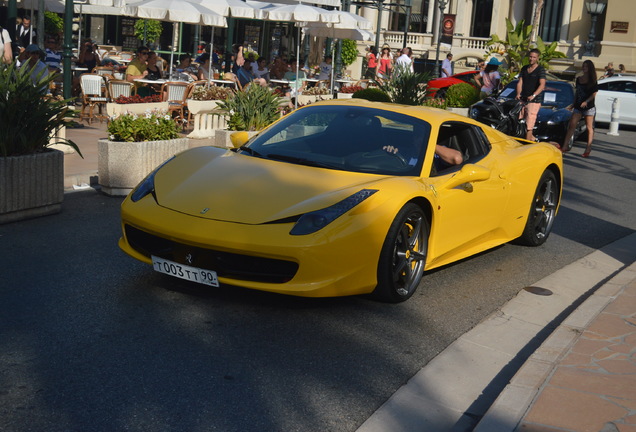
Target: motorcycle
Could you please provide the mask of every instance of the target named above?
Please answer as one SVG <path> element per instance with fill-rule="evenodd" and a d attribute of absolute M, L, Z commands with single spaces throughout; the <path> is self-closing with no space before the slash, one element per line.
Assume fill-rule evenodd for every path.
<path fill-rule="evenodd" d="M 524 106 L 524 103 L 515 99 L 497 99 L 493 97 L 488 97 L 473 105 L 468 113 L 471 118 L 488 125 L 510 136 L 516 137 L 525 138 L 526 134 L 526 128 L 525 119 L 519 118 L 520 113 Z"/>

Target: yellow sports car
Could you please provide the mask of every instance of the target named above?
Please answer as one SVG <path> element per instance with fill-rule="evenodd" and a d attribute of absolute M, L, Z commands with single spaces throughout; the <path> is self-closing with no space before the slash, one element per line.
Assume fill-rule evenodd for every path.
<path fill-rule="evenodd" d="M 211 286 L 222 284 L 302 296 L 338 296 L 371 293 L 381 301 L 398 302 L 408 299 L 417 288 L 425 272 L 515 239 L 531 246 L 541 245 L 550 234 L 560 201 L 562 178 L 562 153 L 553 146 L 511 138 L 476 121 L 441 110 L 355 100 L 323 101 L 292 112 L 247 141 L 245 133 L 234 133 L 235 149 L 200 147 L 180 153 L 150 173 L 123 202 L 121 248 L 131 256 L 153 266 L 155 271 Z"/>

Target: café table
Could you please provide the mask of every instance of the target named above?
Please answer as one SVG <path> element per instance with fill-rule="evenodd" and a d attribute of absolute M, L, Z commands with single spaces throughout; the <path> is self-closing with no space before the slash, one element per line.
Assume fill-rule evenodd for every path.
<path fill-rule="evenodd" d="M 135 82 L 150 84 L 162 84 L 168 81 L 164 79 L 160 79 L 154 80 L 142 78 L 137 78 L 139 79 L 134 79 Z"/>
<path fill-rule="evenodd" d="M 270 79 L 270 83 L 273 83 L 283 85 L 289 85 L 290 81 L 289 80 L 279 79 Z"/>
<path fill-rule="evenodd" d="M 209 81 L 212 83 L 219 84 L 222 86 L 236 86 L 236 82 L 234 81 L 219 79 L 210 79 Z"/>

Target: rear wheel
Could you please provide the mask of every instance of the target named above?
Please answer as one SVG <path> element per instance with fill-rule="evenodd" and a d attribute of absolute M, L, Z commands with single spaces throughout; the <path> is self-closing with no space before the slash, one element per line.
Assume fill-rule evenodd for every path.
<path fill-rule="evenodd" d="M 547 239 L 552 229 L 559 201 L 559 186 L 553 172 L 547 169 L 541 177 L 533 198 L 527 222 L 522 235 L 517 241 L 521 244 L 532 246 L 538 246 L 544 243 Z"/>
<path fill-rule="evenodd" d="M 391 225 L 380 254 L 377 273 L 378 284 L 372 295 L 379 300 L 394 303 L 402 302 L 411 297 L 417 288 L 423 276 L 427 250 L 428 232 L 428 222 L 421 208 L 415 204 L 409 203 L 402 208 Z"/>
<path fill-rule="evenodd" d="M 442 88 L 438 90 L 435 95 L 435 98 L 440 99 L 445 99 L 447 90 L 447 88 Z"/>

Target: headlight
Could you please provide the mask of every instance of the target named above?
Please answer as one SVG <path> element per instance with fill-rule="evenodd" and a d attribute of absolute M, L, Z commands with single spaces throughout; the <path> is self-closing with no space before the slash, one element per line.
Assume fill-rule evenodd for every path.
<path fill-rule="evenodd" d="M 154 192 L 154 178 L 159 169 L 176 157 L 174 156 L 169 159 L 165 161 L 156 168 L 143 180 L 137 186 L 133 191 L 131 195 L 131 199 L 133 202 L 137 202 L 147 195 Z"/>
<path fill-rule="evenodd" d="M 313 233 L 318 231 L 374 194 L 378 190 L 364 189 L 329 207 L 302 215 L 296 223 L 290 232 L 291 235 L 304 235 Z"/>

